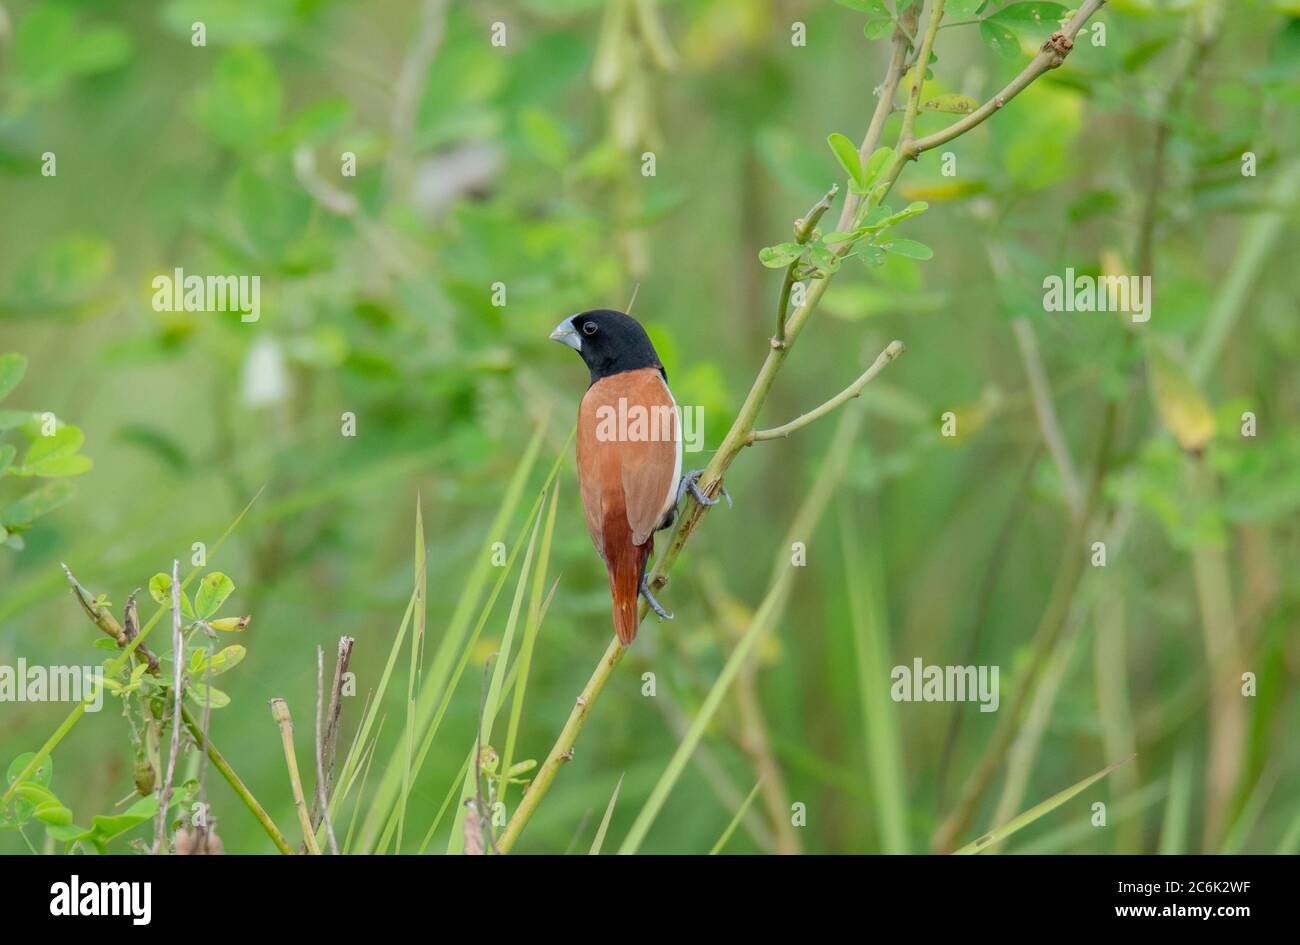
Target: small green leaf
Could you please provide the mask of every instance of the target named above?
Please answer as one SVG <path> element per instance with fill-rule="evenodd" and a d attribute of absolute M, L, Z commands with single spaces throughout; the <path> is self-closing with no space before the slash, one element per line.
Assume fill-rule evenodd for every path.
<path fill-rule="evenodd" d="M 894 150 L 889 147 L 881 147 L 872 153 L 866 162 L 863 175 L 863 190 L 868 189 L 875 184 L 876 180 L 884 169 L 894 158 Z"/>
<path fill-rule="evenodd" d="M 823 237 L 823 242 L 827 244 L 834 244 L 846 242 L 853 239 L 859 235 L 858 231 L 833 231 Z"/>
<path fill-rule="evenodd" d="M 194 612 L 198 619 L 206 619 L 216 613 L 235 588 L 234 582 L 222 572 L 211 572 L 203 577 L 195 597 L 194 606 Z"/>
<path fill-rule="evenodd" d="M 51 825 L 47 827 L 47 834 L 58 842 L 68 843 L 88 838 L 93 831 L 71 823 L 64 825 Z"/>
<path fill-rule="evenodd" d="M 873 18 L 866 21 L 864 25 L 864 35 L 869 40 L 874 40 L 879 39 L 891 33 L 895 26 L 895 21 L 891 18 Z"/>
<path fill-rule="evenodd" d="M 208 705 L 213 709 L 223 708 L 230 704 L 230 697 L 224 692 L 214 687 L 210 687 L 202 683 L 191 683 L 186 692 L 186 696 L 190 698 L 200 706 Z"/>
<path fill-rule="evenodd" d="M 10 466 L 16 454 L 16 448 L 11 444 L 4 444 L 0 446 L 0 475 L 3 475 Z"/>
<path fill-rule="evenodd" d="M 25 374 L 27 363 L 25 356 L 19 353 L 7 353 L 0 356 L 0 400 L 4 399 L 20 382 Z"/>
<path fill-rule="evenodd" d="M 824 246 L 818 245 L 810 247 L 810 260 L 818 269 L 828 273 L 834 273 L 838 271 L 841 261 L 837 255 Z"/>
<path fill-rule="evenodd" d="M 864 187 L 863 166 L 857 149 L 847 137 L 839 133 L 832 133 L 827 140 L 831 149 L 841 166 L 853 181 L 860 187 Z"/>
<path fill-rule="evenodd" d="M 80 449 L 84 442 L 84 434 L 79 428 L 69 425 L 59 427 L 51 434 L 37 437 L 28 449 L 23 464 L 27 471 L 39 473 L 39 467 L 45 462 L 74 454 Z"/>
<path fill-rule="evenodd" d="M 121 814 L 109 816 L 99 815 L 92 819 L 91 842 L 104 843 L 139 825 L 152 819 L 157 814 L 159 807 L 157 795 L 151 795 L 137 801 Z"/>
<path fill-rule="evenodd" d="M 924 244 L 908 239 L 892 239 L 881 242 L 879 247 L 892 254 L 920 260 L 930 260 L 933 256 L 933 250 Z"/>
<path fill-rule="evenodd" d="M 28 774 L 24 780 L 42 785 L 48 785 L 52 782 L 53 757 L 46 757 L 37 768 Z M 15 757 L 8 767 L 6 777 L 6 783 L 13 783 L 35 756 L 35 752 L 26 752 Z"/>
<path fill-rule="evenodd" d="M 1001 57 L 1008 60 L 1015 60 L 1021 57 L 1020 45 L 1014 33 L 1001 24 L 985 19 L 980 22 L 980 32 L 982 41 Z"/>
<path fill-rule="evenodd" d="M 214 654 L 209 667 L 206 655 L 206 650 L 201 649 L 196 651 L 191 662 L 191 675 L 197 677 L 209 672 L 212 676 L 224 673 L 242 661 L 246 655 L 246 648 L 241 645 L 231 645 Z"/>
<path fill-rule="evenodd" d="M 866 265 L 876 267 L 883 265 L 887 258 L 887 254 L 878 246 L 867 244 L 860 244 L 860 248 L 855 253 Z"/>
<path fill-rule="evenodd" d="M 789 242 L 773 246 L 765 247 L 759 251 L 758 257 L 761 264 L 768 268 L 783 268 L 801 257 L 805 248 L 797 243 Z"/>
<path fill-rule="evenodd" d="M 53 826 L 66 826 L 72 822 L 72 811 L 56 800 L 51 802 L 46 802 L 38 805 L 32 814 L 35 818 L 45 824 Z"/>
<path fill-rule="evenodd" d="M 172 606 L 171 595 L 171 577 L 165 573 L 159 572 L 150 579 L 148 589 L 151 597 L 159 604 L 168 608 Z M 195 619 L 195 613 L 183 588 L 180 592 L 180 603 L 183 616 L 190 619 Z"/>

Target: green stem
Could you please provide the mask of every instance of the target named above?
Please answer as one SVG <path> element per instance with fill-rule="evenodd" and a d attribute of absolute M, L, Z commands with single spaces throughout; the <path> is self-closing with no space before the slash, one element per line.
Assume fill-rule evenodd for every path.
<path fill-rule="evenodd" d="M 280 852 L 292 855 L 294 851 L 267 813 L 210 739 L 205 738 L 203 731 L 190 714 L 188 708 L 182 708 L 182 721 L 199 746 L 204 747 L 210 761 L 240 798 L 271 839 Z"/>

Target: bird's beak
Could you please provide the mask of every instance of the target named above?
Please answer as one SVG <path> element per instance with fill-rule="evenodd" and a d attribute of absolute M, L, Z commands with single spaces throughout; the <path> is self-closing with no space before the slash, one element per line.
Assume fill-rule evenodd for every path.
<path fill-rule="evenodd" d="M 549 336 L 551 340 L 557 341 L 570 347 L 577 351 L 581 351 L 581 340 L 570 319 L 566 319 L 555 328 Z"/>

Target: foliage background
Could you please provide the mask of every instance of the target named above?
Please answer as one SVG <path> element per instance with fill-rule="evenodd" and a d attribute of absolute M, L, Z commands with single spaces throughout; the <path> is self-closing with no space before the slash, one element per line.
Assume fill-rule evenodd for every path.
<path fill-rule="evenodd" d="M 359 691 L 373 687 L 411 588 L 411 522 L 418 493 L 428 537 L 428 632 L 435 642 L 474 558 L 496 539 L 487 528 L 530 436 L 549 417 L 536 486 L 563 444 L 586 378 L 579 363 L 545 336 L 569 312 L 634 303 L 665 361 L 678 402 L 705 408 L 708 447 L 717 446 L 767 349 L 780 277 L 756 259 L 841 174 L 824 142 L 832 130 L 860 139 L 887 54 L 847 3 L 714 0 L 657 4 L 669 49 L 617 41 L 600 0 L 450 3 L 441 27 L 436 3 L 200 0 L 131 3 L 4 1 L 0 21 L 0 349 L 28 355 L 28 375 L 3 406 L 54 413 L 81 428 L 92 464 L 68 501 L 23 534 L 25 549 L 0 547 L 0 663 L 98 662 L 91 628 L 70 598 L 58 562 L 118 604 L 197 540 L 212 541 L 261 486 L 265 491 L 216 564 L 238 583 L 232 612 L 253 614 L 246 661 L 223 681 L 234 703 L 214 714 L 213 737 L 283 830 L 296 826 L 268 698 L 283 695 L 295 709 L 305 758 L 315 684 L 314 648 L 353 634 Z M 885 764 L 866 732 L 850 609 L 852 588 L 870 587 L 894 663 L 999 664 L 1009 706 L 1069 532 L 1059 478 L 1044 450 L 1011 320 L 1032 323 L 1072 455 L 1087 470 L 1107 402 L 1129 406 L 1102 489 L 1109 509 L 1131 513 L 1131 529 L 1067 631 L 1019 810 L 1108 764 L 1102 690 L 1118 685 L 1137 762 L 1010 841 L 1008 850 L 1300 849 L 1297 586 L 1300 435 L 1295 206 L 1274 196 L 1296 173 L 1300 8 L 1261 0 L 1231 3 L 1197 72 L 1178 81 L 1180 45 L 1204 3 L 1115 0 L 1105 8 L 1106 46 L 1080 42 L 1068 62 L 954 146 L 960 172 L 945 178 L 933 151 L 906 173 L 900 195 L 931 203 L 907 233 L 935 248 L 935 260 L 845 267 L 778 381 L 763 420 L 779 424 L 835 394 L 893 337 L 909 351 L 848 408 L 868 414 L 837 501 L 806 541 L 809 559 L 776 634 L 763 644 L 759 682 L 766 731 L 790 801 L 808 805 L 796 842 L 808 853 L 885 849 L 872 765 Z M 671 718 L 692 716 L 733 643 L 707 587 L 756 606 L 798 501 L 819 469 L 834 423 L 747 450 L 727 480 L 737 508 L 711 514 L 662 597 L 678 619 L 646 623 L 519 847 L 522 851 L 585 849 L 620 775 L 626 775 L 609 834 L 621 838 L 678 741 Z M 1241 302 L 1242 315 L 1202 389 L 1218 423 L 1201 459 L 1187 459 L 1152 407 L 1141 358 L 1110 315 L 1042 312 L 1043 276 L 1132 265 L 1154 184 L 1156 303 L 1147 331 L 1176 362 L 1195 347 L 1252 231 L 1271 211 L 1283 220 Z M 533 664 L 518 755 L 544 757 L 610 632 L 606 581 L 582 527 L 571 458 L 563 462 L 552 574 L 562 575 Z M 1222 550 L 1246 668 L 1258 674 L 1226 824 L 1206 827 L 1208 690 L 1197 549 Z M 900 737 L 906 846 L 921 851 L 981 757 L 997 719 L 970 704 L 885 704 Z M 646 840 L 647 852 L 705 852 L 756 779 L 729 702 Z M 56 751 L 55 787 L 80 818 L 106 811 L 131 791 L 131 748 L 112 706 L 82 721 Z M 150 280 L 171 270 L 262 275 L 262 318 L 152 310 Z M 468 672 L 417 784 L 408 815 L 422 834 L 474 740 L 479 673 Z M 941 31 L 932 90 L 988 97 L 1028 56 L 998 57 L 970 26 Z M 39 746 L 68 706 L 0 704 L 0 761 Z M 266 836 L 215 777 L 209 787 L 227 851 L 269 852 Z M 494 651 L 507 608 L 499 603 L 471 665 Z M 1170 137 L 1158 178 L 1152 178 L 1153 141 L 1162 120 Z M 1110 802 L 1110 829 L 1086 829 L 1093 800 Z M 1211 471 L 1211 494 L 1190 485 L 1187 462 Z M 0 508 L 23 494 L 27 483 L 0 478 Z M 1257 413 L 1259 436 L 1239 436 L 1241 411 Z M 939 437 L 942 412 L 959 415 L 957 438 Z M 657 672 L 661 697 L 640 695 L 644 670 Z M 493 21 L 509 26 L 504 50 L 487 42 Z M 744 827 L 727 850 L 763 849 Z M 341 152 L 357 154 L 356 178 L 338 175 Z M 339 436 L 342 412 L 356 412 L 358 437 Z M 1240 175 L 1242 152 L 1258 154 L 1258 177 Z M 190 45 L 192 21 L 207 23 L 207 47 Z M 791 22 L 807 24 L 807 47 L 790 45 Z M 57 177 L 39 174 L 44 151 L 57 154 Z M 989 825 L 1000 777 L 973 829 Z M 26 849 L 14 832 L 2 832 L 0 852 Z M 361 699 L 344 708 L 346 746 Z M 640 174 L 645 150 L 656 152 L 656 176 Z M 496 281 L 509 290 L 505 308 L 490 304 Z M 923 133 L 952 120 L 924 114 Z M 1162 111 L 1171 83 L 1186 94 Z"/>

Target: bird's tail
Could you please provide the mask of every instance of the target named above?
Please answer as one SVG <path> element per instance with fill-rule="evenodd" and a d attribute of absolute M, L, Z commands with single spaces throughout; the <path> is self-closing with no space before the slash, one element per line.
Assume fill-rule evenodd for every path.
<path fill-rule="evenodd" d="M 628 545 L 628 553 L 609 562 L 609 574 L 613 604 L 613 622 L 619 642 L 624 646 L 629 646 L 635 639 L 639 623 L 639 593 L 642 574 L 653 547 L 653 539 L 649 538 L 642 546 Z"/>

